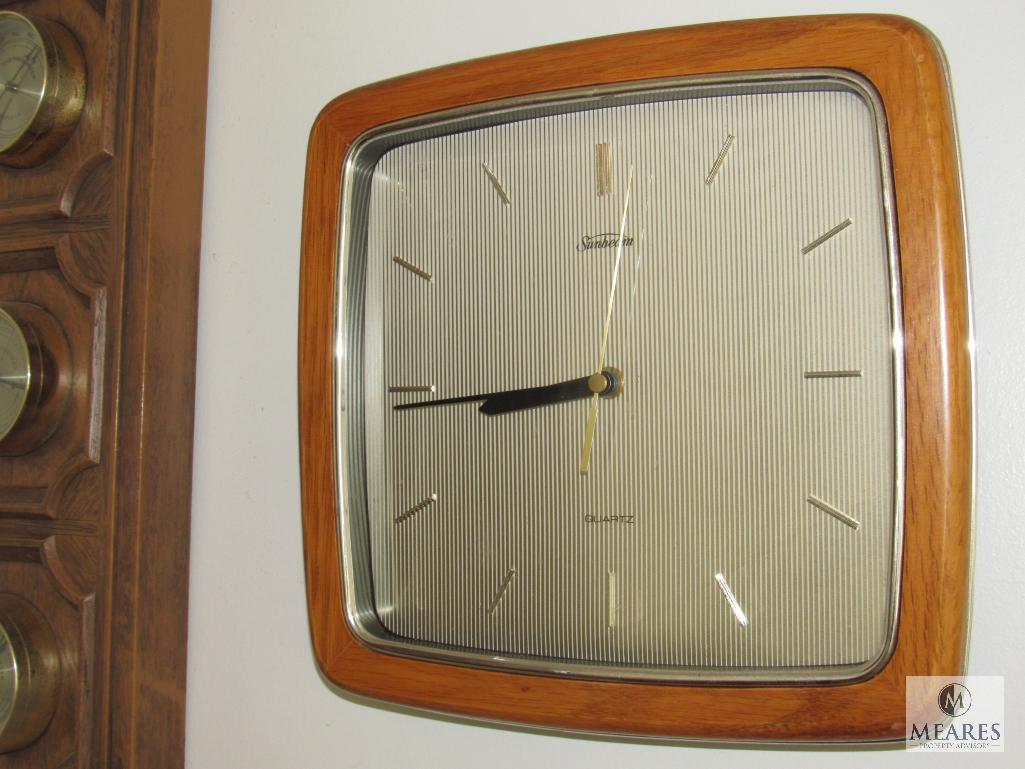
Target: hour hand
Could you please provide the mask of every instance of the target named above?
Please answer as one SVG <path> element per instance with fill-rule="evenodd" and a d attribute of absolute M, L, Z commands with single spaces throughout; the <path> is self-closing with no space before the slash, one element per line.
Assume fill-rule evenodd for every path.
<path fill-rule="evenodd" d="M 603 373 L 549 385 L 490 394 L 480 406 L 480 412 L 487 415 L 503 414 L 567 401 L 587 398 L 593 396 L 596 392 L 607 397 L 617 393 L 621 385 L 621 376 L 609 367 Z"/>
<path fill-rule="evenodd" d="M 480 412 L 489 416 L 509 413 L 573 400 L 584 399 L 597 394 L 607 397 L 618 395 L 622 388 L 622 374 L 616 369 L 608 367 L 602 373 L 549 385 L 498 392 L 401 404 L 393 407 L 398 410 L 446 405 L 458 403 L 481 401 Z"/>

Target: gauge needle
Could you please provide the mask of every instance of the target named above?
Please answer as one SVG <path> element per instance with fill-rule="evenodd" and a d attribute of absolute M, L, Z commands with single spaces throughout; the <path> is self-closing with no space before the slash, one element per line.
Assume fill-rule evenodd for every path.
<path fill-rule="evenodd" d="M 619 232 L 619 236 L 616 259 L 613 272 L 612 283 L 608 299 L 604 321 L 597 365 L 595 371 L 600 373 L 605 367 L 605 362 L 610 324 L 618 283 L 624 247 L 625 226 L 629 207 L 635 168 L 631 165 L 626 189 L 624 207 Z M 587 474 L 589 467 L 597 416 L 599 397 L 600 393 L 593 391 L 579 463 L 579 470 L 581 474 Z"/>
<path fill-rule="evenodd" d="M 35 98 L 39 97 L 40 93 L 36 91 L 27 88 L 23 88 L 10 82 L 8 83 L 4 83 L 1 87 L 0 95 L 5 92 L 9 91 L 15 94 L 26 95 Z"/>
<path fill-rule="evenodd" d="M 479 401 L 483 401 L 479 409 L 481 413 L 490 416 L 515 412 L 532 408 L 591 397 L 613 397 L 622 391 L 622 373 L 609 366 L 602 373 L 549 385 L 505 391 L 407 403 L 394 406 L 395 411 Z"/>
<path fill-rule="evenodd" d="M 21 63 L 14 75 L 4 85 L 4 89 L 0 96 L 1 97 L 9 92 L 24 93 L 20 88 L 21 82 L 29 73 L 39 54 L 42 49 L 36 48 L 28 57 L 21 60 Z M 0 113 L 0 120 L 5 116 L 11 105 L 13 98 L 8 100 L 6 105 Z"/>

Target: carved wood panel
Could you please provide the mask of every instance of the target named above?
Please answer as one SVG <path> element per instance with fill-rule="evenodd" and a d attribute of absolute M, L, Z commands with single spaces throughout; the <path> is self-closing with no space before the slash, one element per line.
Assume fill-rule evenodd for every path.
<path fill-rule="evenodd" d="M 185 656 L 196 313 L 210 0 L 35 0 L 0 3 L 1 8 L 63 23 L 80 43 L 87 65 L 86 104 L 69 141 L 42 165 L 26 169 L 0 168 L 0 303 L 32 313 L 60 343 L 51 346 L 64 397 L 53 434 L 24 451 L 0 451 L 0 592 L 22 597 L 42 612 L 56 639 L 61 669 L 54 716 L 41 736 L 26 748 L 0 755 L 0 767 L 116 767 L 120 769 L 183 765 Z"/>

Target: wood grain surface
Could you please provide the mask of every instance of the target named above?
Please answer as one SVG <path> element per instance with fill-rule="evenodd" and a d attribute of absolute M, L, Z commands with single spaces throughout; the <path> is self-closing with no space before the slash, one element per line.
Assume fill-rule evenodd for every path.
<path fill-rule="evenodd" d="M 0 767 L 136 769 L 183 766 L 192 434 L 199 251 L 210 0 L 39 0 L 1 3 L 0 7 L 59 22 L 78 39 L 87 65 L 86 104 L 69 140 L 41 165 L 25 169 L 0 168 L 0 302 L 37 305 L 56 321 L 67 342 L 66 359 L 60 362 L 68 401 L 53 436 L 21 454 L 0 457 L 0 592 L 16 593 L 40 610 L 56 636 L 62 666 L 55 715 L 40 738 L 27 748 L 0 756 Z"/>
<path fill-rule="evenodd" d="M 906 675 L 953 675 L 963 672 L 967 639 L 972 496 L 972 375 L 965 254 L 957 148 L 944 60 L 929 32 L 905 18 L 880 16 L 827 16 L 728 23 L 627 34 L 486 58 L 402 77 L 358 89 L 331 102 L 317 119 L 309 143 L 303 224 L 299 341 L 300 437 L 304 536 L 309 617 L 316 658 L 327 678 L 353 692 L 410 706 L 499 721 L 586 731 L 724 740 L 865 741 L 903 739 Z M 475 669 L 382 654 L 368 649 L 355 638 L 346 621 L 339 557 L 333 397 L 334 321 L 341 170 L 349 146 L 366 130 L 395 120 L 492 100 L 591 85 L 700 74 L 815 67 L 854 70 L 870 80 L 882 98 L 890 130 L 904 306 L 906 451 L 905 531 L 898 638 L 894 653 L 882 670 L 871 679 L 843 686 L 703 686 L 583 680 Z"/>

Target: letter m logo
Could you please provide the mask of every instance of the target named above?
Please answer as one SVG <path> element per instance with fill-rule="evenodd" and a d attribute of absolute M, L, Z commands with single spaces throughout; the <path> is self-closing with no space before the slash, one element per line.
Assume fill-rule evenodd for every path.
<path fill-rule="evenodd" d="M 954 717 L 959 716 L 968 711 L 971 705 L 971 695 L 968 689 L 962 685 L 957 683 L 950 683 L 941 689 L 938 699 L 938 704 L 941 710 L 949 716 Z"/>
<path fill-rule="evenodd" d="M 951 688 L 944 692 L 945 696 L 943 704 L 943 710 L 949 713 L 956 712 L 960 712 L 964 711 L 963 693 L 957 690 L 955 698 L 955 691 Z"/>

